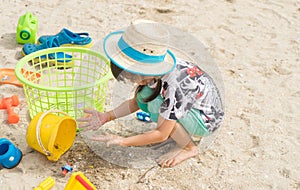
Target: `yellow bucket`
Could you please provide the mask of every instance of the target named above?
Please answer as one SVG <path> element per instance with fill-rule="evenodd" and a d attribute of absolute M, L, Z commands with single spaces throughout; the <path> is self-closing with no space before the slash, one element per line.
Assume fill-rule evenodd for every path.
<path fill-rule="evenodd" d="M 50 111 L 42 112 L 38 113 L 31 121 L 28 127 L 26 137 L 27 142 L 29 146 L 43 154 L 47 156 L 48 160 L 57 161 L 60 157 L 63 154 L 71 147 L 75 139 L 76 133 L 76 121 L 71 117 L 67 115 L 67 113 L 57 110 L 48 110 Z M 52 113 L 59 113 L 65 116 L 59 116 Z"/>

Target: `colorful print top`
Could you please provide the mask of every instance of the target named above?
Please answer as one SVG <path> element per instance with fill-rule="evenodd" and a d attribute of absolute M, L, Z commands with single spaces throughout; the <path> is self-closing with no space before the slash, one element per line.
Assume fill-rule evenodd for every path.
<path fill-rule="evenodd" d="M 164 100 L 159 110 L 159 114 L 166 119 L 173 120 L 177 120 L 185 116 L 192 108 L 199 110 L 201 114 L 202 120 L 205 124 L 209 132 L 213 132 L 220 126 L 223 119 L 224 114 L 222 106 L 222 102 L 221 97 L 219 91 L 216 86 L 211 77 L 203 71 L 196 65 L 192 63 L 178 59 L 177 60 L 177 64 L 175 69 L 170 73 L 162 77 L 162 85 L 163 85 L 161 94 Z"/>

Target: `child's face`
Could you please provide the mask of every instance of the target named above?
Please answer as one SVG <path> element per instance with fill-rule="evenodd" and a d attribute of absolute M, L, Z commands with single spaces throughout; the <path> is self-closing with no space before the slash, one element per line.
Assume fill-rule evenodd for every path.
<path fill-rule="evenodd" d="M 144 76 L 132 74 L 127 72 L 123 72 L 121 75 L 121 78 L 124 78 L 120 80 L 124 80 L 124 79 L 128 80 L 133 83 L 137 83 L 139 85 L 147 85 L 150 81 L 154 79 L 156 77 L 150 76 Z"/>
<path fill-rule="evenodd" d="M 141 85 L 146 85 L 151 82 L 154 78 L 155 77 L 149 77 L 144 79 L 139 81 L 138 84 Z"/>
<path fill-rule="evenodd" d="M 143 76 L 137 75 L 133 78 L 129 78 L 129 80 L 133 83 L 137 83 L 139 85 L 146 85 L 151 82 L 154 78 L 155 77 L 149 76 Z"/>

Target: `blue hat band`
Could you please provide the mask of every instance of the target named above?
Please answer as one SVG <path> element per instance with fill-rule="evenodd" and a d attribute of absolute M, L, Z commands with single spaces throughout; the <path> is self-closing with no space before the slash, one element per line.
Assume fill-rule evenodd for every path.
<path fill-rule="evenodd" d="M 159 63 L 163 62 L 166 55 L 166 54 L 155 56 L 142 53 L 131 47 L 124 41 L 123 37 L 121 37 L 118 42 L 118 46 L 123 53 L 134 60 L 139 62 L 155 64 L 155 63 Z"/>

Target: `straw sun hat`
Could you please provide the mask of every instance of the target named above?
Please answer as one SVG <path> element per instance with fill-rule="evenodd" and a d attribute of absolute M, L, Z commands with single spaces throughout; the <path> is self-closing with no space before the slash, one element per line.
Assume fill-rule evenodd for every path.
<path fill-rule="evenodd" d="M 140 20 L 132 22 L 130 26 L 123 30 L 116 31 L 109 34 L 105 37 L 103 44 L 105 53 L 108 58 L 115 64 L 119 67 L 125 70 L 134 74 L 142 75 L 147 76 L 160 76 L 166 74 L 170 72 L 175 68 L 176 62 L 175 56 L 173 54 L 168 48 L 167 46 L 169 38 L 169 31 L 162 25 L 158 23 L 152 21 Z"/>

